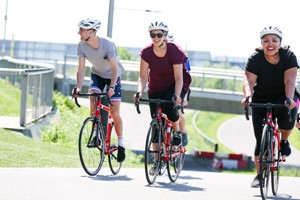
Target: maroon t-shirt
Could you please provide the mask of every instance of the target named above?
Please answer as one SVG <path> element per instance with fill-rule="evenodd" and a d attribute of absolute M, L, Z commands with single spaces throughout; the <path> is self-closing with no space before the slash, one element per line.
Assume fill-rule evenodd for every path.
<path fill-rule="evenodd" d="M 164 57 L 160 57 L 156 56 L 153 50 L 153 44 L 148 45 L 148 46 L 141 50 L 140 54 L 142 59 L 146 61 L 149 65 L 150 73 L 148 83 L 149 88 L 148 93 L 151 94 L 160 92 L 168 90 L 170 88 L 174 88 L 175 86 L 174 72 L 173 65 L 176 64 L 181 64 L 185 62 L 186 57 L 182 50 L 178 46 L 173 43 L 167 43 L 167 51 Z"/>

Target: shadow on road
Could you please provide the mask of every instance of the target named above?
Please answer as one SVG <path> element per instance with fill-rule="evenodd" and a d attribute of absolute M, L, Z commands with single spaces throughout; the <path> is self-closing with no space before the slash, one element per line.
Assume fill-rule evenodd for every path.
<path fill-rule="evenodd" d="M 92 180 L 107 181 L 129 181 L 134 180 L 126 175 L 112 175 L 114 174 L 108 175 L 99 175 L 101 174 L 94 176 L 81 176 L 87 178 L 88 178 Z"/>
<path fill-rule="evenodd" d="M 184 192 L 201 191 L 206 191 L 206 188 L 196 187 L 188 184 L 188 182 L 183 182 L 179 181 L 175 183 L 169 182 L 162 182 L 158 181 L 151 185 L 147 185 L 147 187 L 151 188 L 155 188 L 166 189 L 170 191 Z M 180 177 L 181 180 L 184 177 Z"/>

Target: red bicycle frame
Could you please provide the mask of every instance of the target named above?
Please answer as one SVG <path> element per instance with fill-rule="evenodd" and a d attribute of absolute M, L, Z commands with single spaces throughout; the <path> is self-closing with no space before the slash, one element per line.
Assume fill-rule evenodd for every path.
<path fill-rule="evenodd" d="M 110 112 L 110 107 L 102 104 L 99 98 L 96 103 L 96 110 L 94 114 L 95 117 L 100 118 L 100 123 L 102 123 L 102 118 L 100 114 L 100 111 L 103 110 L 109 113 L 108 120 L 107 129 L 105 137 L 105 142 L 106 146 L 104 154 L 107 155 L 111 154 L 109 153 L 115 151 L 118 149 L 117 146 L 111 148 L 110 144 L 111 142 L 111 136 L 112 128 L 114 124 L 114 123 L 111 116 L 109 112 Z"/>
<path fill-rule="evenodd" d="M 171 156 L 170 155 L 171 150 L 172 146 L 170 145 L 171 143 L 171 139 L 172 125 L 170 121 L 165 114 L 161 112 L 162 110 L 161 108 L 157 108 L 161 110 L 159 112 L 162 114 L 158 116 L 160 120 L 162 116 L 165 120 L 164 135 L 165 140 L 164 141 L 164 145 L 165 145 L 163 149 L 162 160 L 167 161 L 171 159 L 171 157 L 172 155 L 172 158 L 176 157 L 180 155 L 180 153 L 186 152 L 186 149 L 180 145 L 181 146 L 177 147 L 179 149 L 175 152 L 172 152 Z"/>
<path fill-rule="evenodd" d="M 277 143 L 278 148 L 279 152 L 281 150 L 280 139 L 280 131 L 279 131 L 277 123 L 272 120 L 273 115 L 272 112 L 267 112 L 266 117 L 267 121 L 264 123 L 268 125 L 272 128 L 273 132 L 274 141 L 273 139 L 272 141 L 272 148 L 273 152 L 272 159 L 272 166 L 270 166 L 270 170 L 272 171 L 276 171 L 278 168 L 275 164 L 276 155 L 274 155 L 278 152 L 275 152 L 275 143 Z M 284 156 L 282 156 L 282 160 L 281 160 L 280 164 L 286 161 Z"/>

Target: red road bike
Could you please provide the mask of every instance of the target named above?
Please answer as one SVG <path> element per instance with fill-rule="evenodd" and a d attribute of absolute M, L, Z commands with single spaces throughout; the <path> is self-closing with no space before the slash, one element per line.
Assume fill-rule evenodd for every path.
<path fill-rule="evenodd" d="M 161 105 L 166 103 L 170 103 L 174 104 L 174 102 L 169 100 L 153 99 L 139 99 L 140 100 L 135 102 L 137 112 L 140 114 L 139 102 L 145 102 L 152 103 L 156 105 L 156 110 L 155 117 L 151 120 L 146 139 L 144 158 L 145 173 L 148 184 L 153 184 L 158 176 L 162 176 L 167 168 L 168 176 L 171 182 L 175 182 L 177 179 L 182 169 L 184 162 L 184 156 L 186 151 L 185 147 L 172 145 L 172 140 L 174 132 L 171 123 L 167 118 L 167 117 L 162 111 Z M 174 107 L 174 109 L 179 109 L 182 107 Z"/>
<path fill-rule="evenodd" d="M 286 161 L 284 156 L 281 155 L 281 148 L 280 144 L 281 138 L 281 134 L 277 124 L 277 120 L 273 118 L 272 108 L 286 108 L 291 119 L 289 106 L 283 104 L 261 103 L 253 103 L 249 104 L 246 101 L 245 113 L 247 121 L 249 120 L 248 109 L 249 106 L 252 107 L 266 108 L 266 115 L 264 119 L 263 124 L 261 144 L 261 150 L 259 156 L 259 160 L 255 162 L 259 162 L 259 169 L 260 173 L 259 177 L 261 198 L 265 200 L 267 197 L 269 185 L 270 175 L 271 177 L 271 181 L 272 191 L 273 195 L 276 195 L 278 190 L 279 185 L 280 167 L 282 163 Z"/>
<path fill-rule="evenodd" d="M 117 139 L 112 140 L 112 131 L 114 127 L 114 122 L 109 114 L 107 128 L 102 124 L 103 120 L 99 111 L 103 110 L 109 113 L 111 104 L 109 96 L 105 93 L 81 93 L 76 96 L 90 97 L 91 96 L 95 97 L 95 103 L 96 107 L 95 111 L 92 116 L 86 118 L 84 121 L 80 131 L 79 138 L 79 153 L 80 159 L 82 166 L 86 173 L 92 176 L 96 175 L 100 170 L 102 166 L 105 159 L 105 155 L 107 155 L 110 169 L 113 174 L 116 174 L 120 171 L 122 164 L 121 162 L 117 162 L 117 154 L 118 152 Z M 107 106 L 101 103 L 101 98 L 106 98 L 110 104 Z M 74 97 L 76 105 L 80 108 L 80 104 L 78 102 L 77 97 Z M 74 87 L 73 95 L 76 89 Z"/>

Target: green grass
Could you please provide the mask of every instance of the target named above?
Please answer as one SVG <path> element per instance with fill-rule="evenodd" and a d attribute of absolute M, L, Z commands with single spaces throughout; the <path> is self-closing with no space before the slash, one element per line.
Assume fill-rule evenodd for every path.
<path fill-rule="evenodd" d="M 68 148 L 50 143 L 46 143 L 38 140 L 34 140 L 18 132 L 11 131 L 3 129 L 0 129 L 0 149 L 1 153 L 0 158 L 0 167 L 46 167 L 80 167 L 78 152 L 76 148 Z"/>
<path fill-rule="evenodd" d="M 1 93 L 0 104 L 0 116 L 20 116 L 20 107 L 21 91 L 17 88 L 10 84 L 8 80 L 0 79 L 0 89 Z"/>

